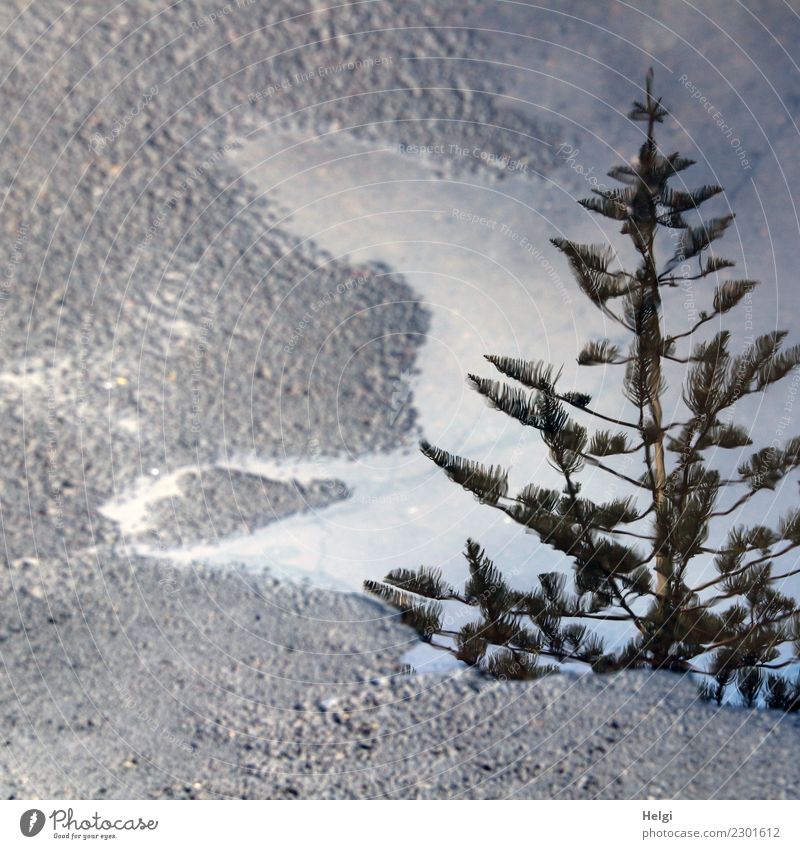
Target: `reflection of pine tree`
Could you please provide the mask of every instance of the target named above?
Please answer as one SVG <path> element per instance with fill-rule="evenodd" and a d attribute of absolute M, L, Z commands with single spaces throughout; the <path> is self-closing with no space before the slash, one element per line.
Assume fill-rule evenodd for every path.
<path fill-rule="evenodd" d="M 623 186 L 613 191 L 599 190 L 581 205 L 621 224 L 639 259 L 633 272 L 617 267 L 611 247 L 584 245 L 560 238 L 551 241 L 566 257 L 580 289 L 629 339 L 626 349 L 605 339 L 588 342 L 578 356 L 580 366 L 620 367 L 627 414 L 620 418 L 602 413 L 585 394 L 559 389 L 559 372 L 550 365 L 493 355 L 485 358 L 512 383 L 470 374 L 470 384 L 494 407 L 539 432 L 564 483 L 560 491 L 532 484 L 510 495 L 506 471 L 458 457 L 423 441 L 422 452 L 480 501 L 502 511 L 575 563 L 572 589 L 565 574 L 539 574 L 537 587 L 525 592 L 512 590 L 476 541 L 468 540 L 465 554 L 471 575 L 462 591 L 447 584 L 436 569 L 394 570 L 381 582 L 368 581 L 365 588 L 397 608 L 424 639 L 497 677 L 532 678 L 555 671 L 559 662 L 579 661 L 598 671 L 643 667 L 705 674 L 704 695 L 720 702 L 732 684 L 747 705 L 761 700 L 778 709 L 800 709 L 800 682 L 791 686 L 777 671 L 797 662 L 800 651 L 800 611 L 795 600 L 778 591 L 783 580 L 800 572 L 797 562 L 783 557 L 800 545 L 800 510 L 789 512 L 776 527 L 734 526 L 719 548 L 706 544 L 713 524 L 729 522 L 756 494 L 774 490 L 800 462 L 800 438 L 752 453 L 728 476 L 709 467 L 707 454 L 720 449 L 740 450 L 752 444 L 747 428 L 732 423 L 730 411 L 741 397 L 764 392 L 800 364 L 800 346 L 783 348 L 785 331 L 774 331 L 755 339 L 740 355 L 731 353 L 731 333 L 722 329 L 700 342 L 697 332 L 747 299 L 757 283 L 742 279 L 718 281 L 718 273 L 734 264 L 709 251 L 733 218 L 727 215 L 692 225 L 685 217 L 722 190 L 714 185 L 688 191 L 669 186 L 671 179 L 694 163 L 674 153 L 666 156 L 657 148 L 653 129 L 668 114 L 652 94 L 652 70 L 647 77 L 644 102 L 636 102 L 629 118 L 646 123 L 646 138 L 634 163 L 613 168 L 609 175 Z M 662 297 L 707 278 L 716 282 L 709 307 L 686 332 L 667 333 L 662 313 Z M 582 496 L 579 475 L 587 465 L 630 488 L 631 495 L 602 503 Z M 666 363 L 686 364 L 682 398 L 685 413 L 668 422 L 663 414 Z M 621 651 L 609 652 L 591 628 L 608 621 L 629 624 L 635 636 Z M 443 601 L 475 608 L 471 621 L 456 631 L 444 627 Z M 677 233 L 672 257 L 660 267 L 656 262 L 655 238 L 662 229 Z M 625 475 L 612 459 L 631 454 L 641 462 L 641 477 Z M 591 432 L 586 424 L 594 420 L 603 428 Z"/>

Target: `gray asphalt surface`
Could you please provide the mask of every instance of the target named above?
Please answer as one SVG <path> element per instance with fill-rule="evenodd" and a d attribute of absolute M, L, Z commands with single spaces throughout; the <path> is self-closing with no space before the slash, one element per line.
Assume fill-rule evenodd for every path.
<path fill-rule="evenodd" d="M 4 797 L 595 797 L 784 798 L 798 793 L 797 721 L 697 704 L 693 685 L 671 677 L 559 678 L 529 686 L 491 684 L 467 674 L 442 679 L 404 676 L 401 658 L 416 638 L 376 605 L 360 596 L 327 593 L 253 574 L 134 558 L 118 528 L 98 508 L 139 479 L 194 465 L 205 470 L 184 481 L 182 496 L 155 504 L 148 540 L 167 547 L 248 531 L 301 509 L 318 509 L 348 495 L 340 483 L 323 479 L 305 488 L 213 467 L 240 453 L 298 457 L 386 450 L 416 437 L 413 403 L 398 413 L 391 405 L 393 386 L 412 369 L 429 321 L 416 295 L 391 268 L 352 266 L 282 226 L 283 211 L 242 180 L 225 156 L 250 132 L 276 132 L 298 141 L 347 127 L 361 143 L 432 145 L 445 135 L 467 146 L 490 146 L 545 172 L 557 166 L 545 141 L 569 138 L 572 128 L 531 117 L 520 104 L 496 99 L 504 76 L 489 82 L 470 64 L 446 61 L 484 51 L 486 35 L 464 25 L 482 14 L 480 2 L 363 2 L 327 14 L 290 2 L 223 4 L 41 2 L 5 2 L 0 9 L 0 99 L 3 272 L 0 306 L 1 410 L 0 495 L 4 566 L 0 608 L 0 792 Z M 504 180 L 508 176 L 478 158 L 432 156 L 431 171 L 458 179 Z M 368 72 L 336 70 L 359 56 L 386 60 Z M 345 279 L 359 282 L 318 311 L 311 307 Z M 275 91 L 281 79 L 307 80 Z"/>
<path fill-rule="evenodd" d="M 692 683 L 672 675 L 558 676 L 530 685 L 492 683 L 466 672 L 453 677 L 405 676 L 398 658 L 417 638 L 370 601 L 351 594 L 325 593 L 255 575 L 132 561 L 129 571 L 116 569 L 114 554 L 99 554 L 41 567 L 64 569 L 58 587 L 42 595 L 22 578 L 0 608 L 2 746 L 0 754 L 5 797 L 178 798 L 797 798 L 800 770 L 796 756 L 797 720 L 698 703 Z"/>

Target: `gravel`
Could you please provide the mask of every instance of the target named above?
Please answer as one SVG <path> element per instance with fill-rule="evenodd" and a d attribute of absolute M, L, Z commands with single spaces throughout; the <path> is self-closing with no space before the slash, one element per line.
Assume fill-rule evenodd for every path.
<path fill-rule="evenodd" d="M 349 496 L 345 483 L 333 480 L 313 481 L 307 484 L 278 482 L 258 475 L 222 469 L 212 469 L 189 473 L 180 480 L 180 496 L 160 499 L 150 506 L 145 517 L 146 528 L 131 538 L 164 548 L 178 548 L 186 542 L 203 544 L 212 543 L 233 534 L 249 534 L 271 522 L 300 512 L 317 510 Z"/>
<path fill-rule="evenodd" d="M 557 676 L 530 685 L 491 682 L 464 671 L 448 677 L 405 675 L 400 658 L 417 638 L 379 605 L 351 593 L 327 593 L 240 570 L 183 569 L 150 560 L 131 560 L 124 571 L 114 567 L 114 554 L 99 553 L 62 564 L 41 563 L 40 570 L 63 569 L 58 586 L 43 590 L 34 573 L 15 577 L 15 594 L 0 605 L 0 692 L 2 793 L 9 798 L 152 798 L 796 798 L 800 785 L 796 746 L 799 721 L 769 712 L 710 707 L 698 700 L 693 683 L 672 675 Z"/>

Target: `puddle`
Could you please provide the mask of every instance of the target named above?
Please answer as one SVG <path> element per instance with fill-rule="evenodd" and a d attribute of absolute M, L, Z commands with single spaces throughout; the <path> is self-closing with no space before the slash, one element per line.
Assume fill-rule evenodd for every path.
<path fill-rule="evenodd" d="M 176 559 L 245 563 L 268 568 L 278 576 L 307 578 L 316 586 L 345 590 L 360 589 L 364 578 L 380 578 L 397 566 L 438 565 L 455 581 L 464 578 L 463 548 L 468 535 L 478 538 L 514 582 L 527 586 L 536 570 L 557 568 L 560 557 L 523 532 L 502 514 L 482 505 L 451 482 L 416 449 L 418 435 L 457 453 L 510 466 L 512 482 L 520 487 L 531 481 L 556 483 L 537 435 L 490 408 L 464 383 L 467 372 L 494 373 L 482 356 L 490 352 L 571 362 L 580 339 L 570 281 L 547 241 L 557 230 L 551 221 L 575 218 L 573 197 L 532 172 L 499 180 L 437 178 L 430 160 L 395 148 L 356 147 L 350 137 L 325 137 L 294 145 L 290 139 L 259 135 L 231 156 L 246 178 L 290 214 L 279 224 L 352 263 L 379 263 L 404 276 L 431 314 L 431 327 L 414 372 L 399 382 L 386 404 L 399 412 L 413 402 L 420 430 L 389 454 L 348 459 L 290 458 L 274 461 L 237 457 L 225 457 L 219 464 L 283 481 L 333 478 L 344 482 L 353 495 L 347 501 L 276 522 L 250 535 L 223 539 L 215 544 L 173 552 Z M 131 497 L 109 503 L 103 512 L 130 532 L 143 529 L 148 505 L 158 498 L 178 494 L 181 470 L 138 485 Z"/>
<path fill-rule="evenodd" d="M 102 515 L 117 523 L 123 535 L 128 538 L 144 532 L 149 528 L 148 513 L 150 507 L 160 500 L 170 498 L 179 498 L 183 496 L 180 484 L 185 476 L 202 473 L 202 467 L 194 466 L 180 468 L 167 474 L 161 475 L 158 469 L 150 469 L 150 477 L 143 477 L 129 490 L 120 497 L 111 499 L 102 505 L 99 510 Z"/>
<path fill-rule="evenodd" d="M 548 239 L 555 231 L 550 219 L 564 217 L 574 201 L 551 183 L 532 174 L 500 181 L 440 179 L 433 174 L 430 160 L 392 148 L 356 147 L 350 137 L 327 137 L 302 144 L 259 135 L 235 154 L 234 161 L 250 182 L 289 212 L 282 225 L 353 263 L 379 263 L 404 276 L 431 314 L 431 326 L 414 374 L 406 375 L 386 404 L 394 409 L 414 403 L 420 432 L 433 443 L 486 462 L 511 463 L 513 480 L 520 486 L 531 481 L 554 480 L 537 435 L 487 407 L 464 383 L 468 371 L 489 375 L 494 370 L 482 358 L 486 352 L 572 361 L 579 337 L 567 278 L 555 267 Z M 380 578 L 397 566 L 439 565 L 452 580 L 464 579 L 463 551 L 467 536 L 475 536 L 522 585 L 529 584 L 534 571 L 555 568 L 559 556 L 516 528 L 506 516 L 480 504 L 450 481 L 417 451 L 415 436 L 389 454 L 341 460 L 318 458 L 305 462 L 294 457 L 275 464 L 229 457 L 236 467 L 280 480 L 332 478 L 345 482 L 353 497 L 326 509 L 295 516 L 250 535 L 179 553 L 181 557 L 266 565 L 278 575 L 307 577 L 317 586 L 347 590 L 359 589 L 364 578 Z"/>
<path fill-rule="evenodd" d="M 386 404 L 400 412 L 405 404 L 414 404 L 420 433 L 435 444 L 461 455 L 509 467 L 512 490 L 528 483 L 560 487 L 562 481 L 551 471 L 538 434 L 487 408 L 481 398 L 464 384 L 467 372 L 499 377 L 482 358 L 488 352 L 566 364 L 561 386 L 595 393 L 603 389 L 604 369 L 582 370 L 579 384 L 573 384 L 575 355 L 588 336 L 614 335 L 597 313 L 578 300 L 566 269 L 548 240 L 555 233 L 593 242 L 599 235 L 576 208 L 574 197 L 543 176 L 529 172 L 499 181 L 437 177 L 427 159 L 397 149 L 357 145 L 348 137 L 328 136 L 302 142 L 259 134 L 232 156 L 246 178 L 287 212 L 279 225 L 354 263 L 379 263 L 404 276 L 431 315 L 430 330 L 413 374 L 404 375 Z M 451 482 L 417 451 L 413 436 L 391 453 L 350 458 L 285 458 L 273 460 L 239 456 L 222 458 L 217 465 L 285 482 L 335 479 L 344 482 L 353 497 L 326 508 L 298 514 L 253 532 L 167 553 L 178 562 L 237 563 L 330 590 L 357 591 L 365 578 L 380 579 L 393 567 L 439 566 L 447 579 L 460 584 L 467 573 L 462 553 L 467 537 L 477 538 L 514 587 L 530 588 L 539 572 L 572 568 L 570 563 L 494 509 L 484 506 Z M 177 494 L 182 470 L 139 488 L 129 500 L 107 505 L 104 513 L 129 529 L 142 529 L 147 506 L 154 498 Z M 602 499 L 629 493 L 615 492 L 606 475 L 586 469 L 582 479 L 585 495 Z M 440 669 L 429 650 L 421 647 L 412 664 Z M 630 636 L 625 626 L 603 632 L 610 645 Z M 592 333 L 577 329 L 591 313 Z"/>
<path fill-rule="evenodd" d="M 630 125 L 609 104 L 625 103 L 631 92 L 616 67 L 570 58 L 572 71 L 579 81 L 584 71 L 600 75 L 608 102 L 581 94 L 580 87 L 556 85 L 546 72 L 560 56 L 561 21 L 552 19 L 552 33 L 531 17 L 527 36 L 553 36 L 532 42 L 497 41 L 506 74 L 516 61 L 522 66 L 509 91 L 522 98 L 533 97 L 582 130 L 582 148 L 553 181 L 527 168 L 507 168 L 502 180 L 447 169 L 452 149 L 424 152 L 356 142 L 344 132 L 305 138 L 258 133 L 230 156 L 247 180 L 286 212 L 278 225 L 353 263 L 378 263 L 405 278 L 431 314 L 430 330 L 414 373 L 403 375 L 385 404 L 398 412 L 413 403 L 421 436 L 457 454 L 510 467 L 511 486 L 562 484 L 549 467 L 539 436 L 489 408 L 464 383 L 467 372 L 497 377 L 482 355 L 498 353 L 565 364 L 562 388 L 573 388 L 575 355 L 587 339 L 615 334 L 577 293 L 562 258 L 548 243 L 555 234 L 593 243 L 604 238 L 596 219 L 579 211 L 574 200 L 587 194 L 592 184 L 578 175 L 604 171 L 619 150 L 630 150 Z M 439 566 L 447 579 L 460 583 L 467 573 L 461 553 L 468 536 L 478 539 L 513 586 L 530 587 L 538 572 L 571 568 L 571 563 L 453 484 L 415 449 L 416 437 L 410 437 L 389 454 L 346 458 L 285 458 L 223 457 L 217 467 L 255 473 L 282 482 L 334 479 L 343 481 L 353 496 L 324 509 L 294 515 L 255 532 L 167 553 L 176 560 L 244 565 L 332 590 L 357 591 L 365 578 L 380 579 L 394 567 Z M 793 290 L 779 289 L 780 272 L 792 271 L 796 228 L 773 168 L 744 173 L 719 133 L 662 61 L 658 75 L 684 129 L 664 128 L 682 151 L 700 159 L 690 184 L 721 181 L 747 226 L 732 229 L 722 252 L 739 260 L 741 275 L 761 277 L 765 284 L 759 315 L 762 333 L 797 298 Z M 180 478 L 192 469 L 165 474 L 160 480 L 140 483 L 129 497 L 107 504 L 103 512 L 133 535 L 146 527 L 147 507 L 159 498 L 180 495 Z M 618 495 L 608 477 L 586 470 L 581 479 L 587 497 L 609 498 Z M 724 83 L 709 78 L 707 94 L 727 114 L 744 114 Z M 767 400 L 756 410 L 768 442 L 775 437 L 771 423 L 780 415 L 785 396 Z M 730 521 L 775 521 L 780 504 L 752 505 Z M 583 370 L 576 388 L 596 395 L 603 389 L 604 369 Z M 489 11 L 489 24 L 521 34 L 526 18 L 513 14 L 513 27 Z M 695 301 L 676 304 L 681 331 L 687 326 Z M 431 659 L 423 645 L 408 659 L 417 667 Z M 598 117 L 590 132 L 579 122 L 589 113 Z M 748 145 L 765 147 L 758 134 L 751 131 Z M 625 59 L 640 74 L 641 56 Z M 527 61 L 540 73 L 524 72 Z M 781 589 L 796 591 L 799 580 Z"/>

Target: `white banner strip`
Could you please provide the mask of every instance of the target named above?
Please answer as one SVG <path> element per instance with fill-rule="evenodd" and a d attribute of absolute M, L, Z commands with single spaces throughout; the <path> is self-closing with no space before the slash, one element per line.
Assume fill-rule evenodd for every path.
<path fill-rule="evenodd" d="M 748 801 L 601 801 L 439 802 L 343 801 L 8 801 L 0 804 L 0 847 L 46 845 L 93 841 L 121 847 L 238 846 L 312 846 L 344 845 L 350 848 L 408 849 L 409 845 L 462 847 L 515 845 L 575 849 L 623 849 L 634 846 L 729 847 L 800 847 L 800 802 Z"/>

